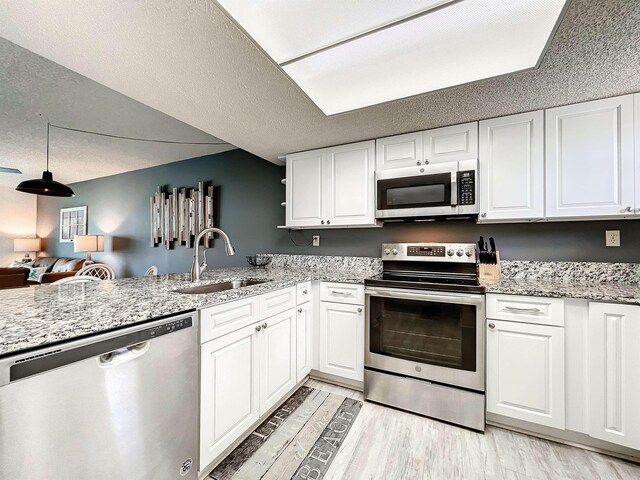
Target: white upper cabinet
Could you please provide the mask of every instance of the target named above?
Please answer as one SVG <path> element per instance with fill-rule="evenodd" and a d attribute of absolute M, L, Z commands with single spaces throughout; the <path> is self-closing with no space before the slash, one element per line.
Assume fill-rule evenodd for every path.
<path fill-rule="evenodd" d="M 536 111 L 511 116 L 480 121 L 479 129 L 480 222 L 517 221 L 521 220 L 540 219 L 544 217 L 544 116 L 543 111 Z"/>
<path fill-rule="evenodd" d="M 478 122 L 472 122 L 470 123 L 457 125 L 430 130 L 424 132 L 423 142 L 424 162 L 429 164 L 432 163 L 456 161 L 478 158 Z"/>
<path fill-rule="evenodd" d="M 546 111 L 546 217 L 583 217 L 631 215 L 634 209 L 633 95 L 628 95 L 550 109 Z"/>
<path fill-rule="evenodd" d="M 478 158 L 478 122 L 468 123 L 419 132 L 410 133 L 376 140 L 376 167 L 379 171 L 433 163 L 457 161 Z"/>
<path fill-rule="evenodd" d="M 325 218 L 327 224 L 336 226 L 357 225 L 369 225 L 373 223 L 375 214 L 374 208 L 375 198 L 374 192 L 375 184 L 375 141 L 367 141 L 354 144 L 338 146 L 327 149 L 325 164 L 326 165 Z"/>
<path fill-rule="evenodd" d="M 323 170 L 325 155 L 325 150 L 315 150 L 286 156 L 286 198 L 287 226 L 305 226 L 320 225 L 323 218 Z"/>
<path fill-rule="evenodd" d="M 640 364 L 640 306 L 598 303 L 589 303 L 589 377 L 590 393 L 589 398 L 590 436 L 638 450 L 640 449 L 640 379 L 637 369 Z"/>
<path fill-rule="evenodd" d="M 376 140 L 376 170 L 379 171 L 421 165 L 424 159 L 423 148 L 423 132 L 412 133 L 379 139 Z"/>
<path fill-rule="evenodd" d="M 375 140 L 317 150 L 287 155 L 287 196 L 286 203 L 288 227 L 303 227 L 378 226 L 375 217 Z"/>

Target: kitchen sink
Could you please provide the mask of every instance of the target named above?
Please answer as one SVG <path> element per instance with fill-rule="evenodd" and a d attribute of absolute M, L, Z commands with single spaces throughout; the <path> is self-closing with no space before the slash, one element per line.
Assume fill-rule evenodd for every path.
<path fill-rule="evenodd" d="M 260 280 L 246 279 L 244 280 L 236 280 L 225 282 L 211 284 L 198 286 L 175 290 L 173 292 L 184 294 L 202 294 L 211 293 L 235 289 L 264 283 L 271 280 Z"/>

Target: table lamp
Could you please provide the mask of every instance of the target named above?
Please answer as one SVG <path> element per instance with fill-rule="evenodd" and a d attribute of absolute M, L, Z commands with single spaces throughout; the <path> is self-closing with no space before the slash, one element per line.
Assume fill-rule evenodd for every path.
<path fill-rule="evenodd" d="M 85 265 L 92 264 L 91 255 L 92 252 L 104 252 L 104 235 L 76 235 L 74 238 L 74 252 L 86 252 L 86 258 Z"/>
<path fill-rule="evenodd" d="M 20 239 L 14 239 L 14 252 L 25 252 L 24 257 L 21 261 L 21 263 L 28 263 L 34 260 L 30 258 L 30 252 L 34 252 L 34 258 L 41 249 L 41 238 L 24 238 Z"/>

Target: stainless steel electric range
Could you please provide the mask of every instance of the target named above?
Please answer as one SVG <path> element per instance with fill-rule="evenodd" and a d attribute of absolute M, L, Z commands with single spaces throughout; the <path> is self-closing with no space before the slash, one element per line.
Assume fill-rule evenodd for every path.
<path fill-rule="evenodd" d="M 484 288 L 479 285 L 476 244 L 419 243 L 413 244 L 402 243 L 382 245 L 383 273 L 365 281 L 365 296 L 366 306 L 364 394 L 366 399 L 481 431 L 485 430 L 485 305 Z"/>

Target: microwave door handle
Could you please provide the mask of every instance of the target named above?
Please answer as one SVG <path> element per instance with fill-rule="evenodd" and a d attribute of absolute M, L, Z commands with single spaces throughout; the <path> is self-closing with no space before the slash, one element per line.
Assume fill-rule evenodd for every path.
<path fill-rule="evenodd" d="M 457 206 L 458 202 L 458 198 L 457 177 L 457 172 L 451 172 L 451 206 L 453 207 Z"/>

